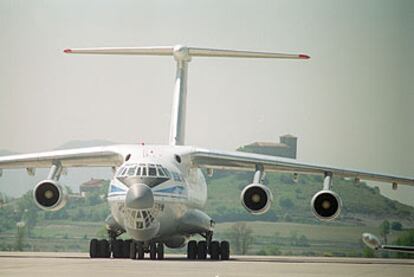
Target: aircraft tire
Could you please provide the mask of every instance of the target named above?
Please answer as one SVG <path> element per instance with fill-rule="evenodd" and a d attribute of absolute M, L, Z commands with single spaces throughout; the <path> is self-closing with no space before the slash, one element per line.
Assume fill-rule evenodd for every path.
<path fill-rule="evenodd" d="M 132 240 L 124 240 L 122 244 L 122 258 L 129 258 L 130 254 L 130 247 Z"/>
<path fill-rule="evenodd" d="M 156 244 L 154 243 L 150 243 L 149 246 L 149 250 L 150 258 L 151 260 L 155 260 L 156 258 L 157 251 Z"/>
<path fill-rule="evenodd" d="M 210 244 L 210 256 L 212 260 L 219 260 L 220 256 L 220 245 L 218 241 L 212 241 Z"/>
<path fill-rule="evenodd" d="M 201 260 L 205 260 L 207 257 L 207 242 L 205 241 L 199 241 L 197 245 L 197 258 Z"/>
<path fill-rule="evenodd" d="M 137 259 L 137 245 L 133 240 L 130 245 L 129 252 L 129 258 L 134 260 Z"/>
<path fill-rule="evenodd" d="M 98 254 L 98 240 L 96 239 L 92 239 L 90 242 L 90 258 L 97 258 Z"/>
<path fill-rule="evenodd" d="M 110 251 L 109 242 L 105 239 L 101 240 L 99 240 L 97 246 L 97 257 L 102 258 L 109 258 L 110 256 Z"/>
<path fill-rule="evenodd" d="M 137 258 L 140 259 L 144 259 L 145 253 L 144 249 L 143 244 L 142 242 L 137 242 L 136 244 L 137 254 Z"/>
<path fill-rule="evenodd" d="M 220 246 L 220 256 L 221 260 L 229 260 L 230 256 L 230 246 L 228 241 L 221 241 Z"/>
<path fill-rule="evenodd" d="M 113 241 L 112 248 L 113 258 L 122 258 L 122 252 L 123 244 L 123 240 L 118 239 Z"/>
<path fill-rule="evenodd" d="M 159 260 L 163 260 L 164 258 L 164 247 L 163 243 L 158 243 L 156 248 L 157 258 Z"/>
<path fill-rule="evenodd" d="M 197 242 L 194 240 L 192 240 L 188 242 L 187 249 L 187 258 L 192 260 L 196 259 L 197 255 Z"/>

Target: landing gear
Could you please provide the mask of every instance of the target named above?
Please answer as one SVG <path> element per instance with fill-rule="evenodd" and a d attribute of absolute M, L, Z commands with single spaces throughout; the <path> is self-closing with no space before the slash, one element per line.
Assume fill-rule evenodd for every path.
<path fill-rule="evenodd" d="M 187 258 L 191 260 L 195 260 L 197 257 L 197 242 L 193 240 L 191 241 L 189 241 L 187 247 Z"/>
<path fill-rule="evenodd" d="M 207 242 L 205 241 L 199 241 L 197 245 L 197 258 L 201 260 L 203 260 L 207 258 Z"/>
<path fill-rule="evenodd" d="M 164 259 L 164 244 L 162 243 L 157 243 L 156 251 L 157 253 L 157 259 L 160 260 Z"/>
<path fill-rule="evenodd" d="M 111 253 L 110 250 L 109 242 L 106 240 L 102 240 L 92 239 L 90 242 L 90 257 L 93 258 L 109 258 Z"/>
<path fill-rule="evenodd" d="M 211 241 L 212 235 L 206 235 L 206 241 L 199 241 L 198 243 L 194 240 L 189 241 L 187 247 L 187 258 L 191 260 L 200 259 L 198 260 L 203 260 L 207 259 L 207 255 L 209 254 L 212 260 L 228 260 L 230 257 L 230 247 L 228 241 Z"/>
<path fill-rule="evenodd" d="M 130 257 L 130 246 L 132 241 L 130 240 L 124 240 L 118 239 L 112 241 L 112 250 L 113 258 L 126 258 Z"/>
<path fill-rule="evenodd" d="M 210 256 L 212 260 L 219 260 L 220 258 L 220 245 L 218 241 L 212 241 L 210 245 Z"/>
<path fill-rule="evenodd" d="M 222 241 L 220 244 L 220 248 L 221 260 L 229 260 L 230 256 L 230 246 L 228 241 Z"/>
<path fill-rule="evenodd" d="M 154 243 L 150 243 L 149 246 L 149 252 L 150 258 L 151 260 L 155 260 L 156 258 L 156 253 L 157 255 L 156 249 L 157 251 L 156 246 L 156 244 Z"/>
<path fill-rule="evenodd" d="M 148 252 L 151 260 L 160 259 L 158 260 L 164 259 L 164 244 L 162 243 L 158 243 L 152 242 L 148 244 L 146 248 L 145 248 L 143 243 L 138 241 L 132 241 L 129 248 L 129 258 L 132 259 L 144 259 L 145 253 L 146 252 Z"/>

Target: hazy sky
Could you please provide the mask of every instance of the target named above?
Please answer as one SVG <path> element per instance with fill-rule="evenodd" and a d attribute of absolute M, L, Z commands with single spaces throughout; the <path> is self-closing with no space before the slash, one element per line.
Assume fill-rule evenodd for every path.
<path fill-rule="evenodd" d="M 32 1 L 0 0 L 0 149 L 27 152 L 48 150 L 71 140 L 104 139 L 117 142 L 167 143 L 175 66 L 173 59 L 168 57 L 149 57 L 64 55 L 61 50 L 70 47 L 120 46 L 141 46 L 187 44 L 193 46 L 300 53 L 307 53 L 312 57 L 309 61 L 287 60 L 255 60 L 194 58 L 189 68 L 187 135 L 187 144 L 231 150 L 253 141 L 276 141 L 280 135 L 290 133 L 299 137 L 298 159 L 306 161 L 410 176 L 414 176 L 414 69 L 414 1 L 331 1 L 115 1 Z M 414 204 L 414 187 L 394 192 L 403 202 Z"/>

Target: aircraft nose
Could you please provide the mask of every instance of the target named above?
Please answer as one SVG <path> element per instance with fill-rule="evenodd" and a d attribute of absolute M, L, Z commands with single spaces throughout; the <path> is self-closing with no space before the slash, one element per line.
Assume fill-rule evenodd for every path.
<path fill-rule="evenodd" d="M 131 185 L 127 193 L 125 203 L 128 208 L 140 210 L 153 208 L 154 204 L 154 196 L 152 191 L 151 188 L 144 184 L 139 183 L 137 184 Z"/>

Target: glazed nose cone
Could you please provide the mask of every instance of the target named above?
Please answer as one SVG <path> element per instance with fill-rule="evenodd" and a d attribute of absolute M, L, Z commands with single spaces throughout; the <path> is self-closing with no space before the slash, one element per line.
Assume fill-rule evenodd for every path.
<path fill-rule="evenodd" d="M 144 209 L 149 209 L 153 207 L 154 205 L 154 196 L 152 191 L 151 188 L 144 184 L 139 183 L 131 186 L 130 187 L 127 193 L 125 203 L 128 208 L 137 209 L 139 210 Z"/>

